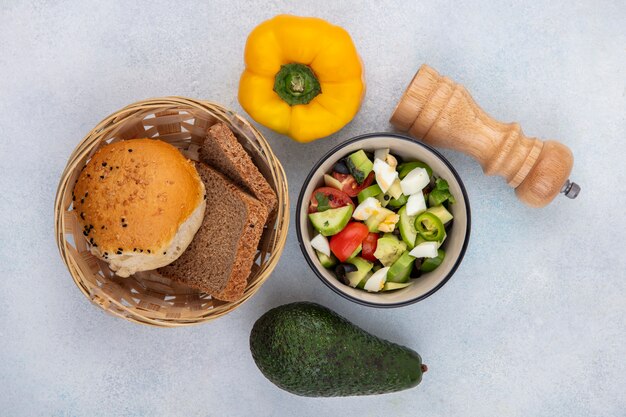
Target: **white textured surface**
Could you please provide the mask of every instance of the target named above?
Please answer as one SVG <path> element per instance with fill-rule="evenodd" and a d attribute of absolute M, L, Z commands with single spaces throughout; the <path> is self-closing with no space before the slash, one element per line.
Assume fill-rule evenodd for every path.
<path fill-rule="evenodd" d="M 464 1 L 351 4 L 334 0 L 291 3 L 273 1 L 257 3 L 225 1 L 76 2 L 4 0 L 0 6 L 0 150 L 2 173 L 0 268 L 0 414 L 4 416 L 226 416 L 324 415 L 367 416 L 624 416 L 626 412 L 626 261 L 625 170 L 626 138 L 626 4 L 622 1 L 476 2 Z M 473 218 L 472 237 L 465 261 L 450 282 L 431 299 L 398 310 L 376 310 L 349 303 L 331 292 L 308 269 L 297 246 L 293 226 L 282 260 L 271 278 L 253 299 L 227 317 L 202 326 L 170 330 L 143 327 L 103 314 L 78 292 L 58 255 L 53 238 L 53 198 L 59 176 L 73 147 L 99 120 L 124 105 L 148 97 L 172 94 L 210 99 L 241 111 L 235 97 L 246 35 L 258 22 L 282 12 L 321 16 L 345 27 L 352 33 L 367 69 L 368 92 L 360 113 L 348 127 L 331 138 L 302 146 L 263 129 L 287 169 L 293 206 L 307 171 L 322 153 L 354 134 L 390 129 L 387 120 L 403 88 L 423 61 L 465 85 L 484 108 L 498 119 L 519 121 L 528 134 L 563 140 L 577 156 L 572 177 L 584 188 L 576 201 L 560 198 L 543 211 L 521 206 L 501 179 L 484 177 L 473 160 L 453 152 L 444 151 L 463 177 L 471 199 Z M 254 320 L 271 307 L 295 300 L 311 300 L 329 306 L 371 332 L 419 350 L 430 368 L 418 389 L 378 397 L 326 399 L 297 398 L 274 387 L 257 370 L 248 351 L 248 335 Z"/>

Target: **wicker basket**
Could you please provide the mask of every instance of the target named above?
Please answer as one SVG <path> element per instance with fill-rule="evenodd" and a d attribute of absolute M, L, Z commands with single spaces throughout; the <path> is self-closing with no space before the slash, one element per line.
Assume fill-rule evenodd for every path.
<path fill-rule="evenodd" d="M 147 100 L 130 105 L 104 119 L 84 138 L 71 155 L 60 180 L 55 202 L 55 235 L 61 255 L 78 287 L 95 304 L 112 314 L 138 323 L 166 327 L 190 325 L 217 318 L 235 309 L 254 294 L 269 276 L 277 263 L 285 244 L 289 221 L 289 202 L 287 181 L 283 168 L 261 134 L 248 122 L 236 114 L 210 102 L 178 97 L 168 97 Z M 72 209 L 72 190 L 81 169 L 96 151 L 104 144 L 125 139 L 148 137 L 166 141 L 177 147 L 190 159 L 197 160 L 199 147 L 209 126 L 219 121 L 227 123 L 278 195 L 278 206 L 263 233 L 244 295 L 237 302 L 226 302 L 213 299 L 208 295 L 163 277 L 155 271 L 140 272 L 128 278 L 118 277 L 108 268 L 108 264 L 90 253 L 76 214 Z"/>

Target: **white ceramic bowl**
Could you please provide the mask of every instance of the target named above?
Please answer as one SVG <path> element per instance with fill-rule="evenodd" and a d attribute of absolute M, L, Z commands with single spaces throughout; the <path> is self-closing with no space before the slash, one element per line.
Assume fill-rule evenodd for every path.
<path fill-rule="evenodd" d="M 452 166 L 439 152 L 427 145 L 406 136 L 389 133 L 374 133 L 356 137 L 341 144 L 330 151 L 317 162 L 304 182 L 298 201 L 296 211 L 296 228 L 301 249 L 308 263 L 321 280 L 335 292 L 352 301 L 365 305 L 377 307 L 399 307 L 419 301 L 431 295 L 444 285 L 454 273 L 461 262 L 468 244 L 470 233 L 470 209 L 467 194 L 460 178 Z M 455 218 L 442 247 L 446 253 L 443 263 L 432 272 L 423 274 L 410 286 L 404 289 L 382 293 L 371 293 L 350 287 L 339 281 L 331 270 L 324 268 L 320 263 L 310 242 L 315 233 L 308 219 L 308 207 L 310 196 L 315 189 L 324 185 L 323 174 L 331 172 L 334 164 L 348 155 L 361 149 L 372 152 L 381 148 L 389 148 L 392 154 L 400 156 L 404 161 L 419 160 L 425 162 L 432 168 L 434 173 L 447 181 L 451 192 L 457 201 L 448 208 Z"/>

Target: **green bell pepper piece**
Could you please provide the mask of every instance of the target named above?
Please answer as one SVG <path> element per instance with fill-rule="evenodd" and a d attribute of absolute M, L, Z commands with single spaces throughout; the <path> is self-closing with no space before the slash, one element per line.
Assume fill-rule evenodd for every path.
<path fill-rule="evenodd" d="M 445 235 L 445 228 L 443 224 L 439 218 L 435 215 L 429 212 L 424 212 L 418 216 L 415 220 L 415 227 L 421 237 L 427 241 L 442 241 Z"/>
<path fill-rule="evenodd" d="M 423 259 L 420 267 L 420 271 L 424 273 L 430 272 L 437 268 L 443 261 L 445 257 L 445 253 L 442 249 L 438 249 L 438 256 L 434 258 L 427 258 Z"/>

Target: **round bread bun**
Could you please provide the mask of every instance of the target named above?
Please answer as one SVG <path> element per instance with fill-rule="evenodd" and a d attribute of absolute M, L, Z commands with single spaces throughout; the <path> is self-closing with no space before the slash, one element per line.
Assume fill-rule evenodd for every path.
<path fill-rule="evenodd" d="M 193 163 L 185 158 L 175 147 L 163 141 L 152 139 L 131 139 L 106 145 L 96 152 L 80 173 L 73 191 L 73 206 L 83 227 L 83 233 L 90 245 L 92 254 L 108 262 L 110 267 L 119 276 L 126 277 L 138 271 L 152 270 L 167 265 L 179 257 L 189 245 L 202 222 L 206 205 L 204 186 Z"/>

